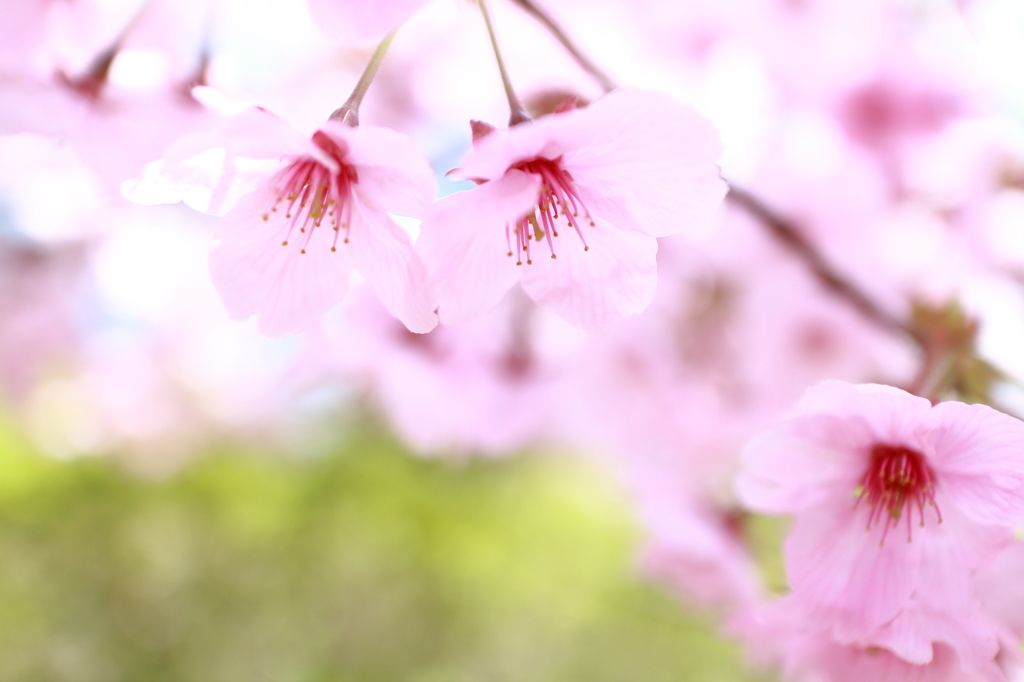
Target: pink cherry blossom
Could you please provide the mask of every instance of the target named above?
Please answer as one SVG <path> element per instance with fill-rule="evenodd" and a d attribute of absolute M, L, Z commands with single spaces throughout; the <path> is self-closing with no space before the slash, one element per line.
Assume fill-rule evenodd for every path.
<path fill-rule="evenodd" d="M 622 318 L 640 313 L 652 300 L 656 284 L 656 238 L 704 227 L 726 191 L 715 164 L 721 148 L 713 126 L 690 109 L 664 94 L 635 90 L 617 90 L 583 109 L 557 113 L 480 137 L 456 174 L 482 183 L 480 187 L 442 199 L 426 222 L 418 245 L 437 285 L 441 320 L 446 323 L 458 323 L 492 308 L 517 281 L 531 298 L 580 328 L 598 333 Z"/>
<path fill-rule="evenodd" d="M 210 255 L 211 275 L 229 313 L 239 321 L 256 314 L 260 331 L 269 335 L 282 335 L 298 331 L 344 298 L 353 267 L 368 281 L 385 307 L 411 330 L 422 334 L 436 326 L 436 314 L 426 270 L 413 250 L 409 236 L 388 215 L 387 211 L 414 217 L 424 214 L 434 193 L 433 175 L 428 163 L 405 136 L 387 129 L 371 127 L 352 128 L 331 120 L 306 141 L 292 134 L 288 149 L 277 148 L 276 155 L 284 154 L 279 168 L 229 210 L 219 224 L 215 237 L 220 240 Z M 270 139 L 285 140 L 280 123 L 266 115 L 254 114 L 252 122 L 263 120 Z M 265 158 L 271 145 L 238 141 L 239 145 Z"/>
<path fill-rule="evenodd" d="M 921 664 L 932 660 L 934 641 L 947 642 L 958 654 L 963 670 L 978 670 L 998 652 L 997 634 L 985 622 L 971 582 L 972 573 L 986 565 L 1010 539 L 1012 526 L 1024 519 L 1024 423 L 982 405 L 946 402 L 933 406 L 926 400 L 888 386 L 825 382 L 805 392 L 799 415 L 753 439 L 743 454 L 747 470 L 739 477 L 738 490 L 745 502 L 760 512 L 796 514 L 795 522 L 785 547 L 786 566 L 794 599 L 806 616 L 822 625 L 836 642 L 861 646 L 883 645 L 905 660 Z"/>

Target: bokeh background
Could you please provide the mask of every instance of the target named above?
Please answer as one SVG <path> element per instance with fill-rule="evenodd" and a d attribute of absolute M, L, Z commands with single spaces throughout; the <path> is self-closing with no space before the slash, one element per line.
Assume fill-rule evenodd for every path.
<path fill-rule="evenodd" d="M 227 316 L 209 277 L 207 261 L 216 219 L 193 210 L 153 181 L 157 160 L 174 135 L 260 105 L 309 133 L 345 100 L 374 49 L 374 40 L 342 42 L 320 30 L 301 0 L 0 0 L 0 682 L 468 682 L 739 681 L 767 679 L 729 638 L 718 603 L 785 591 L 779 546 L 787 525 L 739 510 L 731 487 L 744 441 L 788 413 L 807 386 L 828 378 L 910 386 L 923 349 L 838 298 L 751 215 L 727 203 L 702 234 L 661 240 L 658 297 L 650 310 L 603 338 L 589 338 L 512 293 L 496 313 L 416 342 L 376 307 L 358 278 L 344 304 L 308 336 L 271 339 Z M 891 316 L 957 344 L 972 363 L 958 391 L 1024 415 L 1024 2 L 1011 0 L 551 0 L 541 3 L 613 81 L 670 93 L 713 121 L 723 141 L 722 174 L 798 226 L 825 257 Z M 402 27 L 363 105 L 362 123 L 392 127 L 412 137 L 433 163 L 441 196 L 468 187 L 445 179 L 469 148 L 471 118 L 503 125 L 509 114 L 479 11 L 465 0 L 433 0 Z M 547 111 L 570 95 L 591 102 L 603 89 L 515 2 L 490 1 L 515 87 L 535 112 Z M 83 117 L 67 86 L 138 16 L 110 66 L 101 101 Z M 401 221 L 415 239 L 417 221 Z"/>
<path fill-rule="evenodd" d="M 529 454 L 506 461 L 438 462 L 413 458 L 374 419 L 353 417 L 315 456 L 267 448 L 226 444 L 204 450 L 201 459 L 160 480 L 138 476 L 103 458 L 56 463 L 43 457 L 5 418 L 0 435 L 0 680 L 58 681 L 458 681 L 749 680 L 736 647 L 717 637 L 711 620 L 692 615 L 662 589 L 635 578 L 636 530 L 620 493 L 589 466 Z"/>

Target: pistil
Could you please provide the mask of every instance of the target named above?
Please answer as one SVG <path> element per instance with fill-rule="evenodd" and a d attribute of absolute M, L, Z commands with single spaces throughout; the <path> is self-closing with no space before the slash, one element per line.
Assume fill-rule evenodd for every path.
<path fill-rule="evenodd" d="M 918 510 L 921 528 L 925 522 L 924 510 L 926 506 L 934 507 L 938 522 L 942 523 L 942 517 L 935 500 L 935 477 L 921 453 L 905 446 L 879 444 L 872 447 L 869 466 L 860 483 L 860 491 L 855 507 L 864 499 L 870 507 L 867 528 L 883 523 L 883 535 L 880 544 L 884 544 L 889 529 L 895 527 L 905 515 L 908 542 L 912 541 L 912 519 L 914 507 Z"/>

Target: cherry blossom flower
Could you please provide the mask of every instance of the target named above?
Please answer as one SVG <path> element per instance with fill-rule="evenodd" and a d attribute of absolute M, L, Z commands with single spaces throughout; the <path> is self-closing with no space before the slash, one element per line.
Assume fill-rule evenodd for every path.
<path fill-rule="evenodd" d="M 481 187 L 442 199 L 424 224 L 418 246 L 438 287 L 441 321 L 456 324 L 494 307 L 508 289 L 519 280 L 529 297 L 583 330 L 601 332 L 620 319 L 639 313 L 652 301 L 656 284 L 657 238 L 704 227 L 726 191 L 715 164 L 721 147 L 713 127 L 689 108 L 664 95 L 640 90 L 617 90 L 583 109 L 557 113 L 498 132 L 478 124 L 476 145 L 455 174 L 481 183 Z"/>
<path fill-rule="evenodd" d="M 410 238 L 386 212 L 415 217 L 425 214 L 434 193 L 433 174 L 426 160 L 406 137 L 394 131 L 370 126 L 353 128 L 331 120 L 306 140 L 263 112 L 252 112 L 247 133 L 257 134 L 261 128 L 267 132 L 266 139 L 236 139 L 244 155 L 266 158 L 279 156 L 278 168 L 251 192 L 241 197 L 220 222 L 214 237 L 220 240 L 211 253 L 210 266 L 212 278 L 230 315 L 239 321 L 256 314 L 260 331 L 273 337 L 299 331 L 345 297 L 353 267 L 368 281 L 385 307 L 411 330 L 422 334 L 437 325 L 427 271 L 413 250 Z M 266 140 L 279 141 L 283 148 Z"/>
<path fill-rule="evenodd" d="M 1024 519 L 1024 423 L 982 405 L 947 402 L 935 404 L 892 387 L 826 382 L 806 391 L 799 415 L 751 440 L 743 456 L 748 469 L 738 479 L 739 494 L 754 510 L 797 515 L 784 549 L 793 598 L 807 617 L 819 623 L 837 643 L 885 647 L 904 659 L 921 665 L 932 660 L 934 641 L 946 642 L 958 653 L 964 671 L 978 670 L 998 652 L 997 635 L 983 617 L 970 578 L 990 561 L 1012 538 L 1012 526 Z"/>

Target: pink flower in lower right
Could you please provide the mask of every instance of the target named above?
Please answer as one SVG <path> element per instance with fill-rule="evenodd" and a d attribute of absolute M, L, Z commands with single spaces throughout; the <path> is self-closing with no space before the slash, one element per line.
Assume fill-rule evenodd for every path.
<path fill-rule="evenodd" d="M 797 416 L 754 438 L 743 452 L 744 468 L 737 481 L 738 494 L 750 509 L 772 514 L 794 514 L 794 522 L 784 548 L 786 572 L 792 592 L 784 598 L 788 608 L 824 641 L 866 652 L 884 650 L 910 665 L 931 667 L 939 643 L 955 652 L 960 670 L 993 679 L 1004 628 L 986 612 L 976 594 L 974 576 L 1012 541 L 1014 526 L 1024 521 L 1024 422 L 982 405 L 947 402 L 936 404 L 893 387 L 828 381 L 811 388 L 803 396 Z"/>

